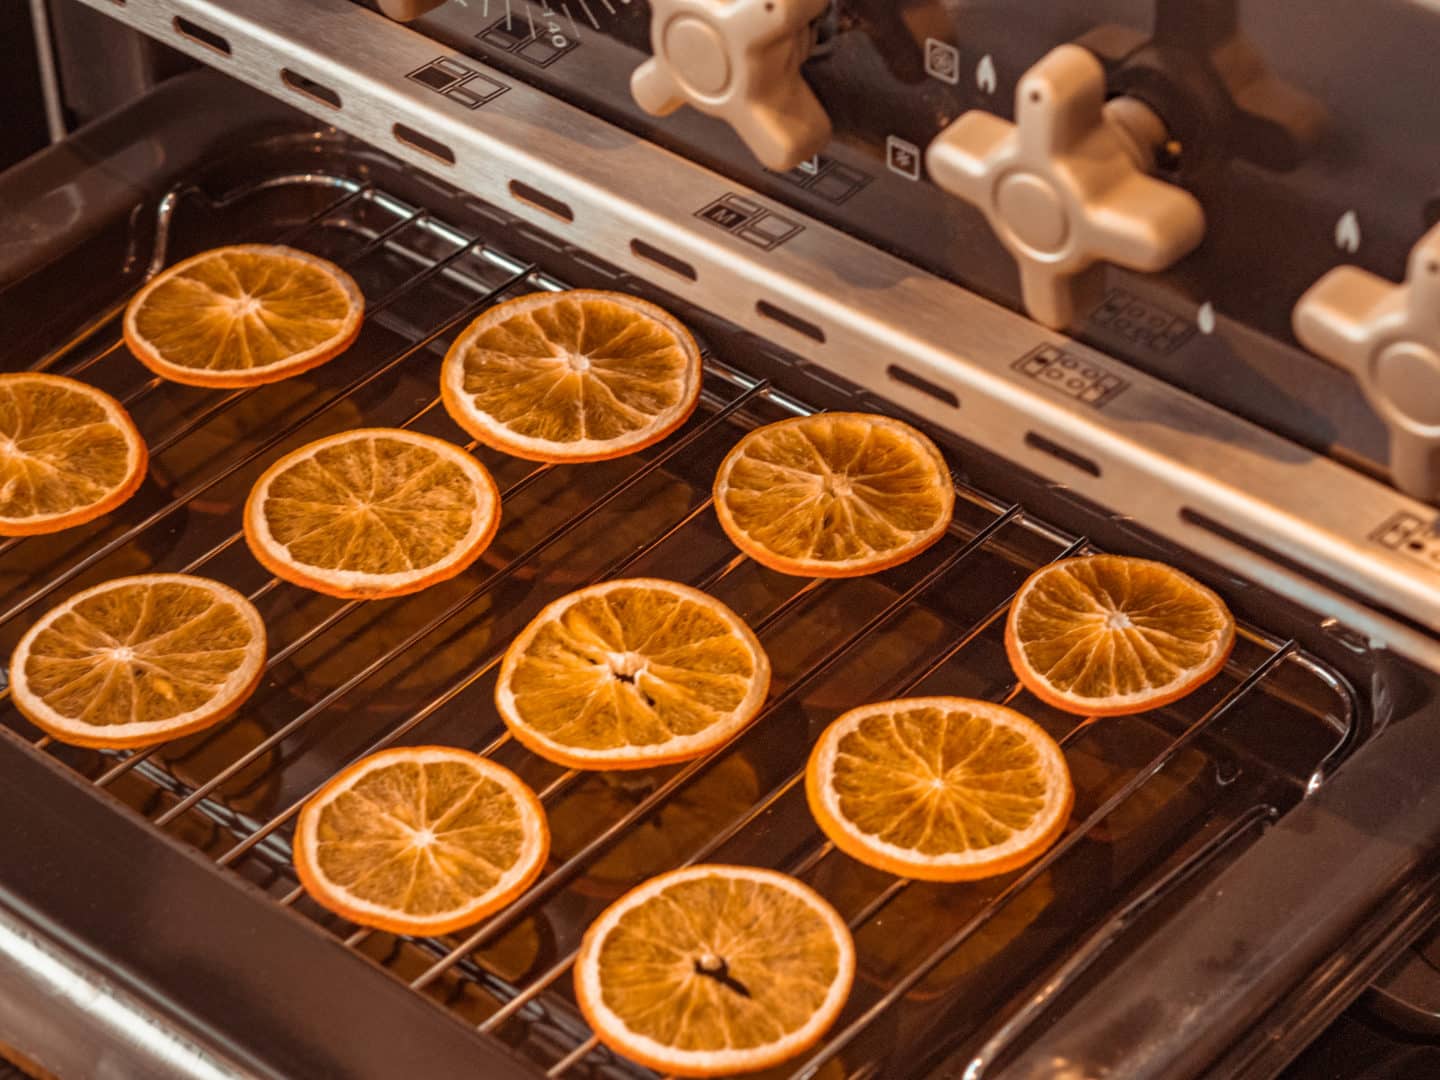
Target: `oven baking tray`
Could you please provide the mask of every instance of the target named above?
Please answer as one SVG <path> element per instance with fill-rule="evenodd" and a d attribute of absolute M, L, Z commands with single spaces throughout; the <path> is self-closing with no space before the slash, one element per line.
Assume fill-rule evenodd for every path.
<path fill-rule="evenodd" d="M 1105 544 L 1125 546 L 1124 524 L 1067 504 L 1063 492 L 995 462 L 945 431 L 960 496 L 948 538 L 913 562 L 867 579 L 822 581 L 776 575 L 734 552 L 709 507 L 709 484 L 724 453 L 752 426 L 820 408 L 892 408 L 737 326 L 720 322 L 491 206 L 449 190 L 332 131 L 273 136 L 192 171 L 123 222 L 131 251 L 121 273 L 73 279 L 63 317 L 26 321 L 27 355 L 3 354 L 6 369 L 35 365 L 95 383 L 125 401 L 152 448 L 151 478 L 117 514 L 52 538 L 0 541 L 0 652 L 50 605 L 88 584 L 158 569 L 208 574 L 249 594 L 265 616 L 272 650 L 263 687 L 237 716 L 209 732 L 137 753 L 81 750 L 49 741 L 0 701 L 8 733 L 103 797 L 245 888 L 225 904 L 229 921 L 253 904 L 259 929 L 282 922 L 364 963 L 330 993 L 421 1000 L 473 1031 L 477 1069 L 501 1046 L 517 1070 L 572 1077 L 649 1075 L 598 1046 L 574 1005 L 568 968 L 585 927 L 611 899 L 649 875 L 698 860 L 767 865 L 807 880 L 838 906 L 857 934 L 858 979 L 846 1012 L 825 1041 L 775 1075 L 898 1076 L 1019 1045 L 1056 1000 L 1076 993 L 1250 849 L 1375 734 L 1375 684 L 1355 689 L 1374 658 L 1346 659 L 1289 606 L 1256 586 L 1221 576 L 1218 583 L 1247 618 L 1226 671 L 1191 697 L 1150 714 L 1087 723 L 1049 708 L 1016 686 L 1002 650 L 1003 613 L 1016 588 L 1035 567 L 1095 547 L 1072 523 L 1096 515 Z M 693 763 L 622 775 L 580 773 L 543 762 L 508 738 L 490 697 L 504 645 L 547 602 L 579 586 L 622 575 L 666 576 L 707 589 L 754 626 L 776 665 L 772 696 L 759 720 L 725 747 Z M 865 868 L 833 849 L 809 818 L 800 781 L 812 740 L 837 713 L 866 700 L 948 692 L 1013 704 L 1062 741 L 1077 784 L 1075 814 L 1065 838 L 1029 868 L 989 882 L 946 886 L 907 882 Z M 350 761 L 388 745 L 440 742 L 481 751 L 516 770 L 542 797 L 555 839 L 550 864 L 524 897 L 470 930 L 439 939 L 406 938 L 355 927 L 308 902 L 290 866 L 289 833 L 300 802 Z M 504 298 L 573 284 L 625 289 L 666 303 L 700 330 L 707 370 L 702 406 L 680 431 L 655 447 L 619 461 L 573 466 L 525 463 L 469 442 L 437 403 L 438 364 L 450 339 L 476 314 Z M 252 560 L 237 530 L 248 485 L 280 454 L 312 438 L 364 424 L 406 426 L 466 445 L 493 471 L 504 498 L 498 538 L 472 570 L 417 596 L 378 602 L 332 600 L 274 580 Z M 322 369 L 254 391 L 205 391 L 153 379 L 119 342 L 117 311 L 146 271 L 217 244 L 280 240 L 341 263 L 367 294 L 367 323 L 354 347 Z M 247 1017 L 235 1014 L 228 1038 L 245 1045 Z M 323 1044 L 326 1016 L 299 1016 Z M 163 897 L 165 876 L 143 886 Z"/>

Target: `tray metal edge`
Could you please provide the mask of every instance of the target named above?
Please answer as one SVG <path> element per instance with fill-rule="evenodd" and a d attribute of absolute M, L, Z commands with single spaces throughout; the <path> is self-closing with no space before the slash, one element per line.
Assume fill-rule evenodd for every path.
<path fill-rule="evenodd" d="M 94 789 L 58 762 L 36 753 L 8 729 L 0 729 L 0 821 L 0 865 L 24 870 L 0 877 L 0 984 L 17 1003 L 62 1001 L 65 1022 L 0 1031 L 0 1037 L 40 1063 L 69 1062 L 86 1053 L 150 1054 L 144 1068 L 118 1075 L 308 1077 L 521 1077 L 541 1074 L 288 910 L 266 901 L 249 882 L 216 869 L 203 855 L 160 833 L 134 812 Z M 0 1007 L 0 1023 L 19 1027 L 20 1011 Z M 102 1075 L 73 1069 L 60 1075 Z"/>

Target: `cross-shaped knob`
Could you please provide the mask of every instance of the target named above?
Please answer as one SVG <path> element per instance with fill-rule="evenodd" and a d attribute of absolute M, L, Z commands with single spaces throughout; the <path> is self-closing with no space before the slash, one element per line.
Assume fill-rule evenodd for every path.
<path fill-rule="evenodd" d="M 729 123 L 765 167 L 786 172 L 815 154 L 830 140 L 831 124 L 826 111 L 799 72 L 813 45 L 812 22 L 825 12 L 829 0 L 652 0 L 651 42 L 654 56 L 634 71 L 630 87 L 637 103 L 652 115 L 666 115 L 686 104 Z"/>
<path fill-rule="evenodd" d="M 1154 145 L 1165 138 L 1163 124 L 1139 102 L 1124 98 L 1105 104 L 1105 75 L 1097 58 L 1079 46 L 1062 44 L 1025 73 L 1017 88 L 1015 125 L 984 111 L 967 111 L 933 140 L 926 153 L 927 170 L 937 186 L 978 206 L 1020 267 L 1024 304 L 1034 319 L 1057 329 L 1072 323 L 1083 292 L 1094 292 L 1099 280 L 1090 270 L 1103 260 L 1148 273 L 1164 269 L 1193 249 L 1204 235 L 1204 213 L 1198 201 L 1184 190 L 1146 174 Z"/>
<path fill-rule="evenodd" d="M 1390 430 L 1390 468 L 1395 485 L 1408 494 L 1431 501 L 1440 496 L 1440 224 L 1430 229 L 1411 250 L 1405 282 L 1398 285 L 1352 265 L 1331 269 L 1302 296 L 1292 314 L 1296 336 L 1312 352 L 1350 371 Z"/>

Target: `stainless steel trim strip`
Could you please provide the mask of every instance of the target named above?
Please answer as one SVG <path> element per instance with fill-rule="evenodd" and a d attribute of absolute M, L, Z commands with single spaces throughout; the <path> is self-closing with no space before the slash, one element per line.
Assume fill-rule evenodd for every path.
<path fill-rule="evenodd" d="M 61 90 L 51 33 L 47 0 L 29 0 L 36 57 L 43 97 L 43 104 L 48 136 L 52 144 L 61 141 L 67 134 Z"/>
<path fill-rule="evenodd" d="M 183 1036 L 170 1021 L 157 1018 L 143 1004 L 95 968 L 66 954 L 51 938 L 35 931 L 9 911 L 0 907 L 0 1040 L 10 1045 L 23 1045 L 27 1055 L 55 1076 L 142 1076 L 160 1067 L 175 1080 L 235 1080 L 259 1075 L 225 1060 Z"/>
<path fill-rule="evenodd" d="M 696 218 L 697 211 L 728 192 L 771 206 L 737 184 L 506 76 L 490 73 L 510 89 L 474 112 L 405 76 L 437 58 L 437 44 L 347 0 L 249 0 L 242 8 L 216 0 L 158 0 L 118 7 L 106 0 L 81 1 L 276 96 L 560 237 L 575 236 L 594 254 L 645 277 L 657 269 L 631 251 L 636 238 L 693 266 L 697 281 L 669 281 L 672 291 L 742 325 L 756 325 L 759 304 L 770 304 L 820 329 L 824 342 L 768 320 L 767 331 L 802 356 L 1043 475 L 1056 475 L 1057 461 L 1025 440 L 1032 431 L 1093 461 L 1100 475 L 1068 470 L 1062 481 L 1074 491 L 1439 671 L 1440 641 L 1376 610 L 1394 610 L 1430 629 L 1440 630 L 1440 572 L 1370 540 L 1371 532 L 1399 513 L 1430 522 L 1435 510 L 845 235 L 788 209 L 776 209 L 804 229 L 767 253 Z M 1100 410 L 1015 371 L 1015 362 L 1045 344 L 1121 376 L 1128 386 Z M 338 93 L 340 109 L 317 103 L 281 81 L 281 68 L 297 71 Z M 568 206 L 574 217 L 568 223 L 511 195 L 514 177 Z M 1201 527 L 1186 510 L 1284 552 L 1289 566 Z M 959 409 L 887 374 L 892 362 L 956 396 Z M 225 38 L 228 55 L 174 31 L 176 15 Z M 1339 581 L 1373 601 L 1373 608 L 1322 583 Z"/>

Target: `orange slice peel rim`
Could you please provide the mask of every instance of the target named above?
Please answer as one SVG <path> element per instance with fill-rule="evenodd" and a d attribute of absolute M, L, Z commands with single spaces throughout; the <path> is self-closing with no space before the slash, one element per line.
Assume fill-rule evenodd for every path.
<path fill-rule="evenodd" d="M 453 342 L 442 363 L 441 394 L 443 405 L 458 425 L 486 445 L 523 459 L 560 464 L 604 461 L 634 453 L 660 442 L 684 424 L 698 405 L 703 382 L 703 368 L 700 349 L 688 327 L 662 308 L 640 298 L 613 291 L 581 289 L 552 292 L 536 292 L 502 302 L 481 313 Z M 466 356 L 482 334 L 530 310 L 551 306 L 567 299 L 583 303 L 587 301 L 609 302 L 632 310 L 638 318 L 652 321 L 668 332 L 687 359 L 684 386 L 676 403 L 660 411 L 651 423 L 622 436 L 603 439 L 552 440 L 520 434 L 477 407 L 464 385 Z"/>
<path fill-rule="evenodd" d="M 765 868 L 715 864 L 701 864 L 670 871 L 652 878 L 626 893 L 603 911 L 587 929 L 574 963 L 574 981 L 577 1004 L 597 1037 L 611 1049 L 640 1064 L 671 1076 L 710 1077 L 763 1070 L 790 1060 L 814 1045 L 837 1019 L 847 1000 L 855 977 L 856 959 L 853 938 L 843 918 L 817 891 L 793 877 Z M 671 1047 L 633 1030 L 605 1001 L 599 959 L 605 940 L 626 914 L 681 882 L 716 876 L 760 883 L 779 889 L 803 903 L 829 930 L 837 951 L 837 969 L 821 1004 L 803 1025 L 776 1040 L 753 1049 L 687 1050 Z"/>
<path fill-rule="evenodd" d="M 365 304 L 363 293 L 353 278 L 334 262 L 301 250 L 278 244 L 237 244 L 208 249 L 157 272 L 129 301 L 123 318 L 123 337 L 128 349 L 143 366 L 165 379 L 188 386 L 225 389 L 246 388 L 274 382 L 309 371 L 337 357 L 352 345 L 363 327 Z M 348 314 L 334 334 L 311 347 L 260 367 L 215 370 L 168 361 L 139 329 L 139 314 L 155 292 L 196 266 L 230 253 L 261 256 L 296 262 L 322 273 L 349 302 Z"/>
<path fill-rule="evenodd" d="M 212 727 L 235 714 L 253 694 L 265 675 L 268 644 L 263 619 L 246 597 L 220 582 L 185 574 L 161 573 L 116 578 L 82 591 L 46 612 L 20 639 L 11 657 L 11 692 L 16 706 L 31 722 L 57 740 L 72 745 L 105 749 L 139 748 L 165 742 Z M 252 634 L 245 662 L 235 668 L 204 705 L 165 720 L 123 724 L 78 726 L 33 692 L 25 668 L 37 638 L 63 616 L 88 599 L 125 587 L 174 583 L 202 589 L 233 607 Z"/>
<path fill-rule="evenodd" d="M 896 699 L 859 706 L 837 717 L 825 730 L 813 748 L 806 767 L 806 795 L 812 814 L 824 833 L 841 850 L 862 863 L 903 877 L 936 882 L 970 881 L 1003 874 L 1031 862 L 1051 846 L 1065 831 L 1073 805 L 1074 787 L 1063 751 L 1052 737 L 1031 719 L 1008 707 L 974 699 L 945 696 Z M 1033 815 L 1034 823 L 1024 830 L 1012 830 L 1012 838 L 999 844 L 939 855 L 923 855 L 862 830 L 842 812 L 832 783 L 841 741 L 869 717 L 927 709 L 978 714 L 994 726 L 1001 725 L 1021 734 L 1026 745 L 1036 753 L 1038 766 L 1046 778 L 1044 806 Z M 932 764 L 916 759 L 923 770 Z"/>
<path fill-rule="evenodd" d="M 102 498 L 93 503 L 56 514 L 6 518 L 0 518 L 0 537 L 15 537 L 49 534 L 92 521 L 117 509 L 134 495 L 146 478 L 149 462 L 149 452 L 146 442 L 125 407 L 110 394 L 75 379 L 41 372 L 19 372 L 0 375 L 0 388 L 31 381 L 80 393 L 105 411 L 108 421 L 119 431 L 126 442 L 128 451 L 125 479 Z"/>
<path fill-rule="evenodd" d="M 307 799 L 297 818 L 293 840 L 294 866 L 302 886 L 317 904 L 358 924 L 400 935 L 439 936 L 460 930 L 504 908 L 526 891 L 542 871 L 549 853 L 550 836 L 544 808 L 531 788 L 510 770 L 488 758 L 456 747 L 430 745 L 389 748 L 359 759 L 335 775 Z M 398 764 L 423 764 L 434 762 L 457 762 L 475 771 L 481 779 L 497 783 L 514 802 L 523 835 L 522 849 L 494 886 L 459 909 L 428 917 L 412 916 L 398 908 L 376 904 L 329 880 L 317 867 L 318 823 L 325 808 L 372 772 Z"/>
<path fill-rule="evenodd" d="M 696 758 L 725 743 L 758 716 L 768 695 L 772 671 L 767 653 L 747 623 L 723 602 L 693 587 L 665 579 L 649 578 L 616 579 L 583 588 L 552 601 L 514 638 L 506 650 L 495 687 L 496 706 L 509 731 L 524 745 L 546 759 L 570 768 L 597 770 L 647 769 Z M 513 687 L 515 673 L 536 636 L 580 602 L 624 590 L 653 589 L 698 606 L 723 622 L 748 653 L 755 667 L 746 694 L 729 715 L 692 734 L 681 736 L 650 746 L 634 746 L 589 752 L 555 739 L 535 727 L 524 716 Z M 647 675 L 648 660 L 641 654 L 609 657 L 613 663 L 638 662 L 640 668 L 626 675 L 629 680 L 643 680 Z M 598 664 L 597 676 L 603 676 L 604 668 Z"/>

